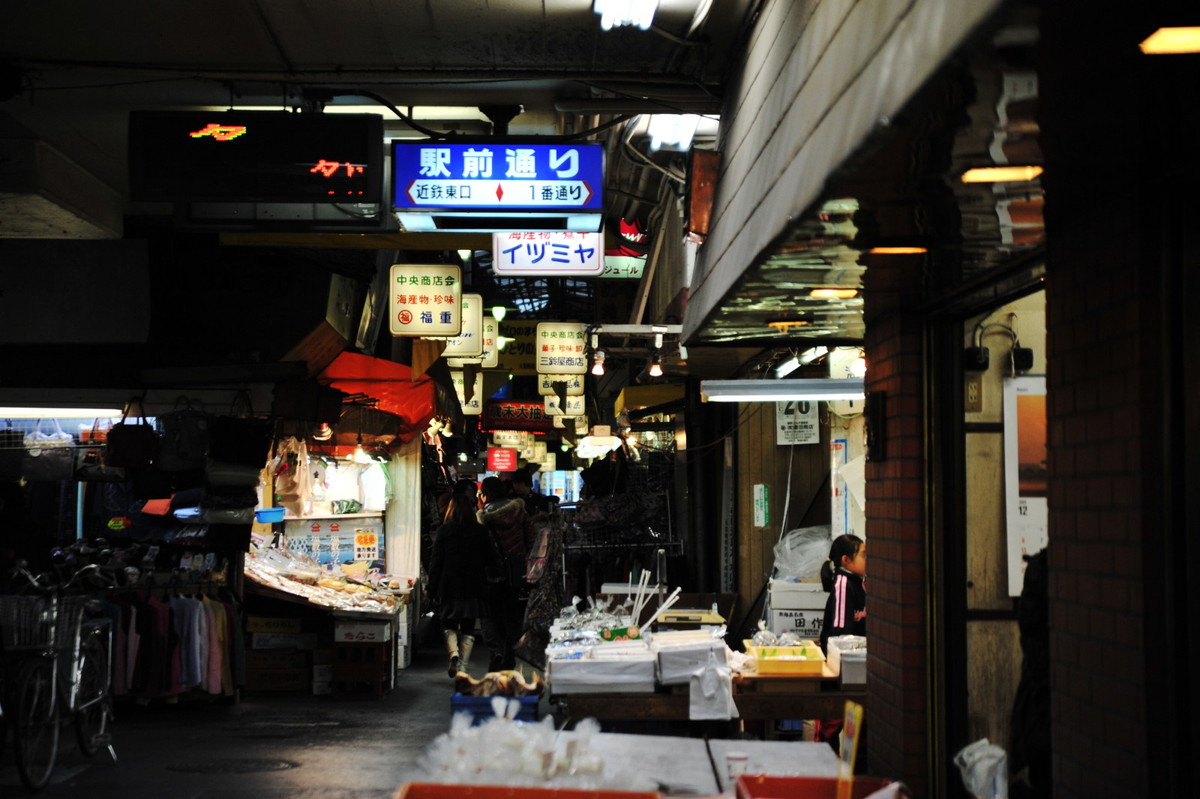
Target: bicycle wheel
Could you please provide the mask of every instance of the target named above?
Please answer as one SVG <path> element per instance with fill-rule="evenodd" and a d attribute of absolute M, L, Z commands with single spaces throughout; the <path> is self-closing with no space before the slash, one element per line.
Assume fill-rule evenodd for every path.
<path fill-rule="evenodd" d="M 109 718 L 109 687 L 108 661 L 104 644 L 96 635 L 91 635 L 82 643 L 80 654 L 79 679 L 74 720 L 77 741 L 81 752 L 88 757 L 94 756 L 100 748 L 107 745 L 106 729 Z"/>
<path fill-rule="evenodd" d="M 29 790 L 39 790 L 47 784 L 56 762 L 58 750 L 59 724 L 53 665 L 50 660 L 38 659 L 28 662 L 23 666 L 16 685 L 16 707 L 12 719 L 17 767 L 22 780 Z"/>

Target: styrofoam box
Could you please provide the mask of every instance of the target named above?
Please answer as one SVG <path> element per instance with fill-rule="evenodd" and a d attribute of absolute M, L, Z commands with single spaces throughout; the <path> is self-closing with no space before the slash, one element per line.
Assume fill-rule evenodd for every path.
<path fill-rule="evenodd" d="M 654 693 L 656 684 L 655 680 L 657 659 L 653 653 L 648 651 L 635 655 L 600 659 L 582 658 L 575 660 L 552 659 L 547 662 L 546 677 L 551 694 L 591 693 Z"/>
<path fill-rule="evenodd" d="M 395 635 L 400 645 L 408 645 L 410 630 L 407 615 L 401 614 L 395 628 Z"/>
<path fill-rule="evenodd" d="M 828 592 L 824 591 L 820 582 L 794 582 L 785 580 L 771 579 L 769 588 L 770 594 L 770 607 L 775 610 L 792 609 L 824 609 L 828 598 Z"/>
<path fill-rule="evenodd" d="M 331 682 L 333 678 L 333 664 L 314 664 L 312 668 L 313 682 Z"/>
<path fill-rule="evenodd" d="M 772 610 L 769 614 L 769 629 L 776 634 L 781 634 L 785 632 L 794 632 L 802 638 L 818 639 L 823 625 L 824 608 L 818 610 L 814 609 L 800 610 L 796 609 Z"/>
<path fill-rule="evenodd" d="M 702 669 L 708 664 L 710 652 L 715 656 L 717 664 L 722 667 L 727 667 L 727 656 L 728 648 L 722 640 L 696 644 L 667 646 L 657 649 L 658 680 L 662 685 L 688 684 L 691 674 Z"/>
<path fill-rule="evenodd" d="M 866 638 L 862 636 L 847 635 L 843 636 L 833 636 L 828 639 L 828 659 L 832 668 L 839 672 L 840 679 L 843 684 L 861 684 L 866 682 Z"/>

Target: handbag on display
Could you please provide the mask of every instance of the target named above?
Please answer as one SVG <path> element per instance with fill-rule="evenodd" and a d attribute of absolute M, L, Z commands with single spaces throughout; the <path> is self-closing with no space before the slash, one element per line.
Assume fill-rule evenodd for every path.
<path fill-rule="evenodd" d="M 39 419 L 34 430 L 24 436 L 24 453 L 21 466 L 21 474 L 27 481 L 51 481 L 68 480 L 72 478 L 75 464 L 74 439 L 69 433 L 64 432 L 56 419 L 52 420 L 55 432 L 45 433 L 41 430 L 43 420 Z"/>
<path fill-rule="evenodd" d="M 209 452 L 209 417 L 203 410 L 195 406 L 192 400 L 182 395 L 177 400 L 173 409 L 158 416 L 157 420 L 161 431 L 159 452 L 155 463 L 165 472 L 181 472 L 204 469 Z"/>
<path fill-rule="evenodd" d="M 90 435 L 82 436 L 87 442 L 76 447 L 75 454 L 74 479 L 86 482 L 122 482 L 127 478 L 124 469 L 109 465 L 107 461 L 107 448 L 105 443 L 107 430 L 101 431 L 99 425 L 100 421 L 98 418 L 90 431 Z"/>
<path fill-rule="evenodd" d="M 270 420 L 255 417 L 248 392 L 240 389 L 234 397 L 229 414 L 211 417 L 209 432 L 209 455 L 213 461 L 254 467 L 260 470 L 266 463 L 271 450 L 273 427 Z"/>
<path fill-rule="evenodd" d="M 156 459 L 159 449 L 159 438 L 156 432 L 146 419 L 140 401 L 135 398 L 126 405 L 120 422 L 114 424 L 108 432 L 107 441 L 108 453 L 108 465 L 134 470 L 146 468 Z M 127 421 L 136 408 L 135 422 Z"/>
<path fill-rule="evenodd" d="M 21 466 L 24 454 L 24 435 L 21 430 L 14 428 L 10 419 L 4 428 L 0 428 L 0 480 L 19 480 L 21 476 Z"/>

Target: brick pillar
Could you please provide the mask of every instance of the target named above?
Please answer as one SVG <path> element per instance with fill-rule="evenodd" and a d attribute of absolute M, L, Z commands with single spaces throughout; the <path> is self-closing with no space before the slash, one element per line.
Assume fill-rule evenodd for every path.
<path fill-rule="evenodd" d="M 927 731 L 926 602 L 924 478 L 923 321 L 913 310 L 920 300 L 920 257 L 874 257 L 866 273 L 864 288 L 868 392 L 886 391 L 886 459 L 868 462 L 866 470 L 868 565 L 868 698 L 867 725 L 868 767 L 871 774 L 904 779 L 919 796 L 927 794 Z"/>
<path fill-rule="evenodd" d="M 1165 246 L 1178 198 L 1195 195 L 1195 185 L 1171 185 L 1196 172 L 1195 63 L 1141 55 L 1136 45 L 1154 26 L 1138 24 L 1134 7 L 1114 14 L 1085 14 L 1043 3 L 1043 56 L 1039 106 L 1046 167 L 1048 407 L 1049 465 L 1049 538 L 1053 778 L 1055 797 L 1183 795 L 1164 788 L 1173 778 L 1164 753 L 1172 742 L 1154 741 L 1169 725 L 1181 696 L 1172 696 L 1169 671 L 1158 675 L 1170 637 L 1184 631 L 1170 628 L 1172 598 L 1163 595 L 1173 564 L 1164 545 L 1183 531 L 1163 522 L 1179 477 L 1167 464 L 1164 442 L 1183 433 L 1171 420 L 1170 389 L 1175 364 L 1169 363 L 1171 315 L 1170 255 Z M 1191 69 L 1173 97 L 1167 85 L 1177 69 Z M 1181 233 L 1194 241 L 1196 220 L 1192 216 Z"/>

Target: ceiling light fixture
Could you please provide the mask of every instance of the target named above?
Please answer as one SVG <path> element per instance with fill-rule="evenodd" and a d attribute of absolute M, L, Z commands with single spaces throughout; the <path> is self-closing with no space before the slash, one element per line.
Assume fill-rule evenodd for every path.
<path fill-rule="evenodd" d="M 839 288 L 818 288 L 810 291 L 809 297 L 816 299 L 851 299 L 858 295 L 858 289 Z"/>
<path fill-rule="evenodd" d="M 653 357 L 649 366 L 648 373 L 651 377 L 661 377 L 663 374 L 663 370 L 660 356 L 656 353 Z"/>
<path fill-rule="evenodd" d="M 0 409 L 0 418 L 9 419 L 34 419 L 97 418 L 118 417 L 122 416 L 122 410 L 118 408 L 86 408 L 64 407 L 5 407 Z"/>
<path fill-rule="evenodd" d="M 651 26 L 660 0 L 593 0 L 593 10 L 602 17 L 600 23 L 603 30 L 608 31 L 615 27 L 634 26 L 647 31 Z"/>
<path fill-rule="evenodd" d="M 472 249 L 458 249 L 457 253 L 460 259 L 463 263 L 465 265 L 469 263 L 472 257 L 473 253 Z"/>
<path fill-rule="evenodd" d="M 506 315 L 506 307 L 502 305 L 495 305 L 491 310 L 492 315 L 495 319 L 498 324 L 503 321 Z"/>
<path fill-rule="evenodd" d="M 860 379 L 845 379 L 817 378 L 813 379 L 793 379 L 701 380 L 700 385 L 701 396 L 707 401 L 724 402 L 775 402 L 804 400 L 820 401 L 864 399 L 865 395 L 864 381 Z"/>
<path fill-rule="evenodd" d="M 593 364 L 591 368 L 591 374 L 598 377 L 604 375 L 605 373 L 604 361 L 606 356 L 603 350 L 598 349 L 594 351 Z"/>
<path fill-rule="evenodd" d="M 1042 174 L 1043 170 L 1041 166 L 1006 166 L 971 168 L 962 174 L 961 179 L 963 183 L 1023 182 L 1033 180 Z"/>
<path fill-rule="evenodd" d="M 875 255 L 898 255 L 921 254 L 928 253 L 928 248 L 921 246 L 877 246 L 869 249 L 868 252 Z"/>
<path fill-rule="evenodd" d="M 649 116 L 648 131 L 650 138 L 649 147 L 651 151 L 657 151 L 663 148 L 685 152 L 690 149 L 701 119 L 700 115 L 690 114 L 657 114 Z"/>
<path fill-rule="evenodd" d="M 1166 27 L 1158 29 L 1138 45 L 1143 54 L 1153 55 L 1200 53 L 1200 27 Z"/>

